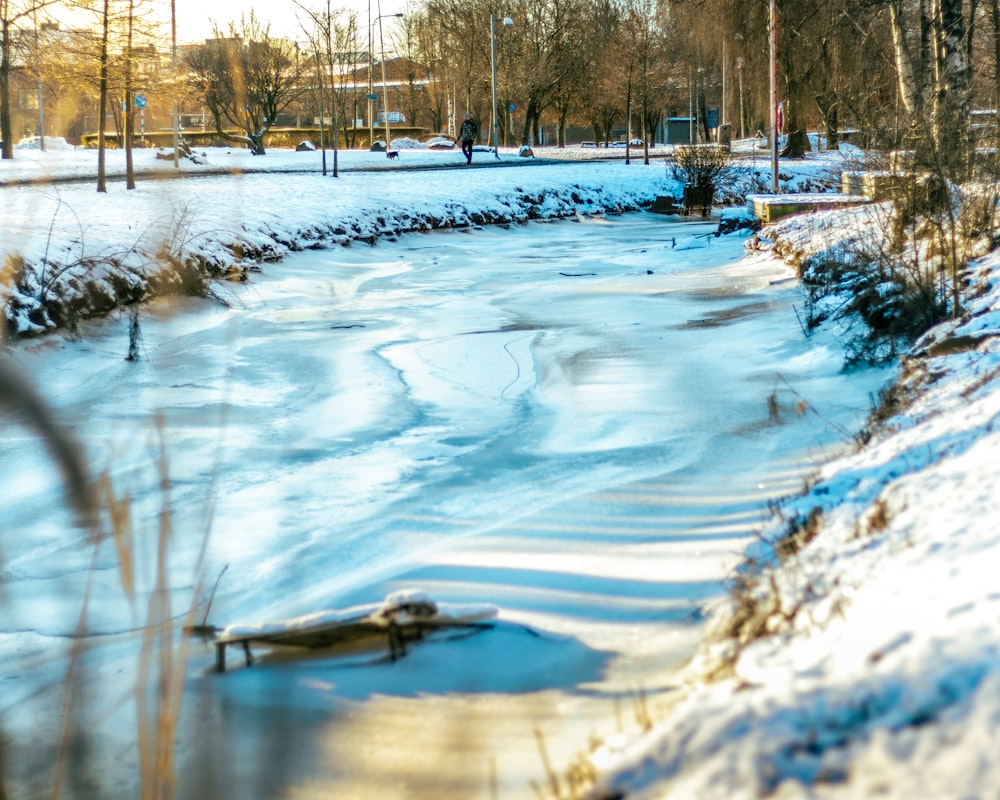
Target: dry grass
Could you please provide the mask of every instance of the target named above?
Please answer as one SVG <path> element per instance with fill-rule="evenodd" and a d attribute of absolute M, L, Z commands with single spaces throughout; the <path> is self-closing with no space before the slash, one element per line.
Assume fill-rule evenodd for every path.
<path fill-rule="evenodd" d="M 159 476 L 160 508 L 156 545 L 155 578 L 144 613 L 145 619 L 135 681 L 136 741 L 140 766 L 139 784 L 141 800 L 171 800 L 176 794 L 174 751 L 190 634 L 196 612 L 195 599 L 185 615 L 185 626 L 175 623 L 168 581 L 169 545 L 171 536 L 170 485 L 162 420 L 155 421 L 159 444 L 156 465 Z M 123 593 L 130 604 L 138 604 L 136 546 L 130 496 L 117 492 L 108 473 L 92 481 L 90 469 L 75 441 L 64 433 L 28 379 L 9 358 L 0 358 L 0 410 L 11 412 L 39 434 L 62 473 L 70 501 L 89 533 L 95 563 L 102 542 L 110 535 L 114 545 Z M 87 757 L 77 743 L 76 731 L 87 643 L 90 588 L 89 581 L 82 600 L 62 689 L 62 717 L 51 788 L 51 798 L 63 797 L 71 770 Z M 2 756 L 0 752 L 0 800 L 8 798 L 2 771 Z M 199 597 L 198 586 L 191 598 Z"/>
<path fill-rule="evenodd" d="M 68 496 L 82 523 L 96 533 L 97 503 L 87 464 L 75 441 L 57 425 L 51 412 L 28 378 L 10 358 L 3 356 L 0 360 L 0 409 L 12 413 L 26 425 L 38 433 L 46 445 L 53 460 L 62 473 Z M 75 684 L 76 672 L 81 651 L 82 637 L 76 637 L 66 682 L 68 705 L 71 687 Z M 57 798 L 59 782 L 65 760 L 60 757 L 53 796 Z M 7 797 L 2 771 L 4 763 L 0 757 L 0 799 Z M 78 629 L 78 633 L 85 622 L 87 601 L 85 596 Z M 62 742 L 67 742 L 68 722 L 64 722 Z"/>

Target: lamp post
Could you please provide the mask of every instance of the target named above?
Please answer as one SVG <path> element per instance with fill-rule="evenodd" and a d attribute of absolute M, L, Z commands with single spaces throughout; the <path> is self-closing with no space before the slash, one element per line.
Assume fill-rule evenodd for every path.
<path fill-rule="evenodd" d="M 372 80 L 373 61 L 372 46 L 373 30 L 371 14 L 371 0 L 368 1 L 368 24 L 367 29 L 369 33 L 368 50 L 368 88 L 367 99 L 369 127 L 369 148 L 373 143 L 373 103 Z"/>
<path fill-rule="evenodd" d="M 704 118 L 705 109 L 702 109 L 701 104 L 702 97 L 701 95 L 704 85 L 703 77 L 704 67 L 699 66 L 696 71 L 696 78 L 694 96 L 694 113 L 695 135 L 696 142 L 702 139 L 703 129 L 700 123 L 707 122 Z"/>
<path fill-rule="evenodd" d="M 777 0 L 770 0 L 769 28 L 770 42 L 770 94 L 771 116 L 771 154 L 772 176 L 772 193 L 777 195 L 779 190 L 778 181 L 778 129 L 777 125 L 778 115 L 777 70 Z"/>
<path fill-rule="evenodd" d="M 694 74 L 693 67 L 689 66 L 689 114 L 688 118 L 689 126 L 689 139 L 688 144 L 694 144 L 695 140 L 694 136 L 695 132 L 694 113 L 694 103 L 693 76 Z"/>
<path fill-rule="evenodd" d="M 177 94 L 177 65 L 176 0 L 171 0 L 171 87 L 173 95 L 172 118 L 172 129 L 173 163 L 175 168 L 179 168 L 180 131 Z"/>
<path fill-rule="evenodd" d="M 331 33 L 331 15 L 330 0 L 327 0 L 325 41 L 327 60 L 327 65 L 330 69 L 331 99 L 332 106 L 331 113 L 331 118 L 333 133 L 333 177 L 339 177 L 339 167 L 338 163 L 339 149 L 339 133 L 340 121 L 338 115 L 336 78 L 333 66 L 333 57 Z"/>
<path fill-rule="evenodd" d="M 44 103 L 44 96 L 40 70 L 36 74 L 37 120 L 37 126 L 39 141 L 39 147 L 41 151 L 46 151 L 45 140 Z M 35 58 L 40 51 L 39 42 L 39 31 L 37 17 L 37 8 L 32 10 L 34 26 L 34 34 Z"/>
<path fill-rule="evenodd" d="M 740 124 L 740 138 L 745 139 L 744 118 L 743 84 L 742 72 L 745 61 L 744 57 L 738 55 L 737 60 L 739 82 L 739 102 Z"/>
<path fill-rule="evenodd" d="M 498 146 L 498 125 L 497 102 L 497 78 L 496 55 L 496 17 L 491 14 L 490 19 L 491 51 L 492 83 L 492 115 L 493 143 L 495 158 L 499 161 Z M 513 20 L 509 17 L 503 17 L 503 24 L 506 26 L 513 26 Z"/>
<path fill-rule="evenodd" d="M 380 48 L 380 55 L 383 89 L 383 110 L 386 114 L 386 149 L 389 145 L 389 123 L 387 107 L 387 95 L 383 35 L 381 22 L 382 18 L 401 18 L 405 15 L 400 12 L 389 14 L 378 14 L 371 26 L 369 42 L 369 92 L 368 96 L 369 102 L 369 122 L 370 134 L 369 143 L 370 147 L 374 144 L 373 133 L 373 124 L 372 101 L 374 97 L 372 86 L 372 41 L 374 37 L 374 27 L 377 23 L 379 28 Z"/>
<path fill-rule="evenodd" d="M 722 96 L 720 122 L 719 132 L 721 133 L 722 127 L 726 125 L 728 121 L 728 101 L 727 92 L 728 88 L 727 81 L 727 42 L 723 38 L 722 47 Z"/>
<path fill-rule="evenodd" d="M 385 51 L 382 47 L 382 28 L 381 21 L 389 17 L 401 17 L 403 13 L 395 14 L 379 14 L 373 21 L 371 17 L 372 9 L 370 2 L 368 8 L 368 146 L 375 144 L 375 113 L 373 103 L 376 97 L 372 87 L 373 53 L 372 45 L 375 38 L 375 26 L 378 25 L 379 41 L 379 49 L 382 60 L 382 106 L 385 107 Z M 388 150 L 389 144 L 389 137 L 386 133 L 385 145 Z M 390 119 L 386 116 L 386 122 Z"/>
<path fill-rule="evenodd" d="M 744 114 L 743 97 L 742 70 L 746 59 L 739 53 L 736 58 L 736 62 L 738 73 L 739 95 L 740 131 L 739 136 L 741 140 L 745 137 L 743 114 Z M 742 54 L 744 37 L 742 33 L 736 32 L 734 38 L 738 44 L 738 49 Z"/>

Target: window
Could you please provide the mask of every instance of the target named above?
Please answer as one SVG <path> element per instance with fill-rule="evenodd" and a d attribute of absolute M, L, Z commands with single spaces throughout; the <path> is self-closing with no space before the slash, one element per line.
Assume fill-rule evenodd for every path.
<path fill-rule="evenodd" d="M 38 94 L 36 89 L 19 89 L 18 108 L 23 111 L 38 110 Z"/>

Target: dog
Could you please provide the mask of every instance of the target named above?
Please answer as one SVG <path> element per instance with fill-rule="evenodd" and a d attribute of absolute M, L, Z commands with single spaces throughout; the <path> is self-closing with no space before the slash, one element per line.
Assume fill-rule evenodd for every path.
<path fill-rule="evenodd" d="M 386 152 L 387 158 L 391 160 L 399 158 L 399 151 L 390 150 Z"/>

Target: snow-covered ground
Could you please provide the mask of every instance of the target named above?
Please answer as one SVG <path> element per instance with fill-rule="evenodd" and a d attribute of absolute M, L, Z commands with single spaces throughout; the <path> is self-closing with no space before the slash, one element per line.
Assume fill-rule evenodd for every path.
<path fill-rule="evenodd" d="M 969 300 L 962 321 L 942 324 L 917 344 L 900 369 L 904 407 L 864 446 L 825 465 L 809 491 L 785 504 L 749 554 L 764 570 L 740 592 L 714 609 L 716 629 L 685 673 L 685 690 L 659 725 L 640 741 L 608 742 L 593 757 L 604 773 L 596 796 L 612 796 L 615 786 L 632 798 L 690 797 L 705 798 L 963 798 L 996 796 L 1000 782 L 1000 762 L 992 745 L 1000 722 L 1000 610 L 995 568 L 1000 558 L 1000 469 L 1000 382 L 998 256 L 992 253 L 976 265 L 978 293 Z M 777 567 L 771 543 L 811 518 L 821 520 L 816 537 Z M 778 236 L 805 243 L 836 221 L 823 221 L 794 219 L 780 226 Z M 740 616 L 746 621 L 742 646 L 722 634 Z"/>
<path fill-rule="evenodd" d="M 592 705 L 605 692 L 649 679 L 650 651 L 669 646 L 669 609 L 633 593 L 637 571 L 702 578 L 712 572 L 692 549 L 626 548 L 610 539 L 613 503 L 630 503 L 640 516 L 677 505 L 672 525 L 707 504 L 708 485 L 642 485 L 625 480 L 645 442 L 663 446 L 685 430 L 685 420 L 657 421 L 655 410 L 676 384 L 651 382 L 646 362 L 664 306 L 648 307 L 641 298 L 670 297 L 672 283 L 708 264 L 711 283 L 685 299 L 706 305 L 692 316 L 705 332 L 742 316 L 747 297 L 779 309 L 794 333 L 794 290 L 786 265 L 724 242 L 678 232 L 604 252 L 561 254 L 561 237 L 545 224 L 526 229 L 539 259 L 577 265 L 531 286 L 567 332 L 582 314 L 638 325 L 640 339 L 612 325 L 602 343 L 534 337 L 530 297 L 515 290 L 523 276 L 505 266 L 508 242 L 478 230 L 497 254 L 470 297 L 488 286 L 507 313 L 460 340 L 448 328 L 483 324 L 462 304 L 412 306 L 411 288 L 435 298 L 433 266 L 450 281 L 462 280 L 460 242 L 411 246 L 402 231 L 562 216 L 599 222 L 604 212 L 637 207 L 677 188 L 662 163 L 557 163 L 502 153 L 510 169 L 467 169 L 457 153 L 403 152 L 429 169 L 395 171 L 379 153 L 341 153 L 341 177 L 320 176 L 320 153 L 209 153 L 206 165 L 183 164 L 180 180 L 151 180 L 152 154 L 140 153 L 139 188 L 129 193 L 118 180 L 99 196 L 91 183 L 16 183 L 94 169 L 91 153 L 21 153 L 0 165 L 0 252 L 39 267 L 48 252 L 102 258 L 119 251 L 144 276 L 155 270 L 158 244 L 231 263 L 248 250 L 293 261 L 301 249 L 381 238 L 369 256 L 353 247 L 326 288 L 309 261 L 283 275 L 268 266 L 245 289 L 215 290 L 231 300 L 255 350 L 230 346 L 234 383 L 226 390 L 197 343 L 227 312 L 161 307 L 145 322 L 150 372 L 169 359 L 191 372 L 171 379 L 168 420 L 181 424 L 191 452 L 171 452 L 181 498 L 226 475 L 203 463 L 226 406 L 249 423 L 229 431 L 243 468 L 293 435 L 305 443 L 280 461 L 286 478 L 219 495 L 207 573 L 233 561 L 213 615 L 265 614 L 262 622 L 311 611 L 310 601 L 371 602 L 367 588 L 397 589 L 400 576 L 431 578 L 431 587 L 464 602 L 494 581 L 503 628 L 492 638 L 440 643 L 449 671 L 424 647 L 397 665 L 333 672 L 307 661 L 284 670 L 240 670 L 218 682 L 201 673 L 212 655 L 194 657 L 183 709 L 202 721 L 185 730 L 232 731 L 271 719 L 279 732 L 296 731 L 278 756 L 274 736 L 215 743 L 199 759 L 198 744 L 180 737 L 177 760 L 195 773 L 249 787 L 255 746 L 301 779 L 295 796 L 308 796 L 317 763 L 351 763 L 353 797 L 419 796 L 390 760 L 368 763 L 372 753 L 405 752 L 398 769 L 415 769 L 413 738 L 427 737 L 431 718 L 442 722 L 434 734 L 459 753 L 476 736 L 495 737 L 501 797 L 519 797 L 540 773 L 504 762 L 499 730 L 536 717 L 557 770 L 597 732 L 600 745 L 586 756 L 598 772 L 593 797 L 953 797 L 990 796 L 1000 782 L 990 740 L 1000 714 L 995 562 L 997 373 L 995 258 L 980 265 L 985 291 L 970 302 L 968 319 L 940 329 L 918 349 L 953 354 L 910 360 L 906 373 L 916 401 L 866 446 L 825 465 L 807 493 L 785 501 L 750 553 L 768 559 L 766 541 L 788 531 L 790 521 L 822 516 L 821 534 L 741 596 L 760 611 L 764 632 L 740 650 L 711 637 L 688 667 L 650 685 L 649 732 L 611 735 Z M 291 357 L 282 374 L 254 366 L 275 355 L 273 330 L 319 355 L 313 332 L 358 329 L 406 379 L 410 402 L 430 403 L 476 430 L 518 423 L 516 409 L 535 396 L 554 414 L 539 450 L 575 455 L 596 484 L 565 483 L 560 505 L 517 447 L 503 457 L 527 466 L 528 483 L 496 483 L 498 497 L 554 511 L 484 537 L 482 523 L 503 506 L 468 507 L 458 493 L 441 505 L 400 507 L 398 545 L 434 534 L 432 551 L 401 571 L 378 547 L 370 553 L 383 567 L 341 584 L 321 575 L 319 526 L 332 507 L 312 501 L 305 487 L 318 485 L 316 429 L 354 439 L 372 420 L 392 413 L 348 361 Z M 24 539 L 5 536 L 0 550 L 6 604 L 0 658 L 7 678 L 0 719 L 21 758 L 23 737 L 52 743 L 53 730 L 33 731 L 33 719 L 56 720 L 59 702 L 39 685 L 60 676 L 49 641 L 73 630 L 86 571 L 86 550 L 59 539 L 65 515 Z M 112 319 L 72 342 L 53 335 L 32 340 L 22 358 L 38 370 L 43 394 L 84 428 L 88 414 L 121 420 L 123 436 L 136 438 L 135 416 L 165 400 L 119 367 L 124 321 Z M 739 324 L 719 344 L 732 359 L 766 372 L 785 409 L 819 409 L 828 438 L 840 412 L 825 405 L 855 379 L 828 368 L 836 341 L 784 342 L 770 357 L 817 390 L 803 397 L 774 382 L 775 367 L 752 362 L 770 348 Z M 10 519 L 27 528 L 32 504 L 59 505 L 29 438 L 6 435 Z M 430 415 L 388 443 L 407 470 L 419 472 L 472 445 L 453 430 L 437 443 Z M 96 703 L 101 726 L 121 716 L 134 644 L 117 636 L 92 668 L 84 695 L 124 679 L 116 704 Z M 109 633 L 122 625 L 115 554 L 104 548 L 92 587 L 91 623 Z M 352 465 L 322 492 L 389 484 L 386 451 L 354 449 Z M 747 513 L 715 507 L 710 538 L 698 540 L 716 571 L 736 562 L 726 525 L 748 532 Z M 348 415 L 316 394 L 303 400 L 288 393 L 306 365 L 363 399 Z M 744 443 L 727 455 L 737 466 L 753 456 L 758 428 L 739 406 L 754 394 L 744 388 L 720 418 L 735 414 Z M 786 166 L 791 189 L 838 171 L 837 153 Z M 288 523 L 275 509 L 295 499 L 311 542 L 257 535 Z M 408 325 L 383 340 L 376 310 L 395 306 Z M 483 369 L 457 341 L 475 341 L 478 360 L 490 353 L 516 371 Z M 85 431 L 91 453 L 99 440 L 138 469 L 124 443 Z M 118 776 L 139 771 L 130 748 L 117 740 Z M 733 603 L 708 590 L 717 627 L 724 627 Z M 331 317 L 314 305 L 326 290 L 349 301 Z M 482 670 L 480 691 L 457 674 L 470 656 Z M 482 785 L 454 784 L 452 797 L 496 796 Z M 805 431 L 792 415 L 771 428 L 794 439 Z M 613 602 L 606 616 L 582 614 L 602 593 Z M 338 559 L 371 546 L 362 538 L 337 545 Z M 459 765 L 428 758 L 429 769 L 468 777 Z M 190 544 L 181 548 L 180 579 L 198 559 Z M 465 545 L 441 533 L 460 518 Z M 448 698 L 458 691 L 469 716 L 457 718 Z M 285 595 L 265 600 L 251 591 L 271 584 Z M 681 382 L 696 387 L 709 370 L 684 372 Z M 234 177 L 188 174 L 216 167 L 240 172 Z M 854 385 L 858 394 L 877 390 L 876 374 Z M 563 707 L 563 727 L 548 728 L 552 706 Z M 565 640 L 523 638 L 522 625 Z M 257 796 L 285 796 L 286 785 L 264 786 Z M 231 760 L 229 770 L 205 768 L 219 754 Z M 544 575 L 563 575 L 557 601 Z M 541 669 L 525 684 L 521 668 L 534 663 Z M 174 586 L 179 608 L 192 587 Z M 287 402 L 305 416 L 275 414 Z M 665 470 L 648 460 L 645 480 Z M 407 339 L 423 326 L 432 338 Z M 339 514 L 363 513 L 347 501 Z M 607 306 L 583 304 L 606 294 Z M 313 305 L 287 303 L 297 293 Z M 634 499 L 653 490 L 661 500 Z"/>

